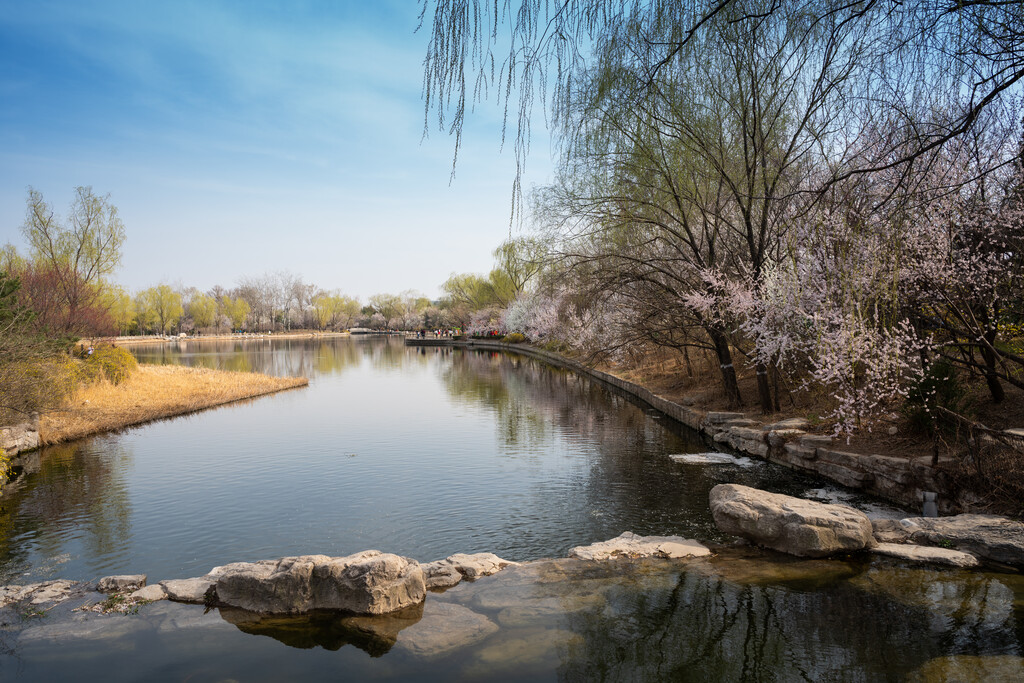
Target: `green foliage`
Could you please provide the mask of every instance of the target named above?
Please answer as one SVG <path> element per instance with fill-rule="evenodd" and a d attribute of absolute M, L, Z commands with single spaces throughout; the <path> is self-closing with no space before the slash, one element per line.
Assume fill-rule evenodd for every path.
<path fill-rule="evenodd" d="M 526 337 L 521 333 L 516 332 L 506 335 L 503 340 L 505 343 L 510 343 L 517 344 L 526 342 Z"/>
<path fill-rule="evenodd" d="M 81 379 L 85 381 L 96 381 L 102 377 L 116 385 L 128 378 L 137 367 L 137 362 L 134 356 L 124 349 L 108 345 L 93 348 L 92 353 L 85 352 L 80 373 Z"/>
<path fill-rule="evenodd" d="M 920 382 L 909 391 L 904 410 L 912 428 L 932 435 L 937 427 L 941 428 L 945 424 L 934 408 L 941 407 L 959 414 L 963 414 L 971 409 L 966 389 L 959 379 L 953 366 L 948 361 L 940 359 L 930 365 Z"/>
<path fill-rule="evenodd" d="M 217 307 L 217 302 L 211 297 L 201 293 L 195 295 L 191 300 L 189 304 L 189 310 L 196 328 L 207 328 L 213 325 L 216 319 Z"/>
<path fill-rule="evenodd" d="M 223 313 L 230 321 L 232 329 L 237 330 L 241 329 L 247 317 L 251 311 L 249 303 L 240 297 L 233 299 L 229 296 L 225 296 L 220 299 L 219 304 Z"/>

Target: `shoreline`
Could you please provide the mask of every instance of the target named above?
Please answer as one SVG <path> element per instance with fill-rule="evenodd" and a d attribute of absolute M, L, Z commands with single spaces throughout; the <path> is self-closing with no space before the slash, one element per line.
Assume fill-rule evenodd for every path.
<path fill-rule="evenodd" d="M 938 510 L 945 515 L 963 512 L 989 512 L 984 506 L 984 497 L 973 491 L 955 490 L 940 466 L 953 462 L 950 457 L 940 457 L 938 467 L 931 466 L 931 457 L 907 457 L 889 453 L 863 454 L 842 450 L 841 439 L 809 432 L 807 421 L 802 418 L 793 418 L 764 423 L 761 415 L 756 413 L 705 411 L 678 403 L 656 394 L 645 386 L 588 366 L 559 354 L 524 344 L 472 339 L 421 339 L 406 337 L 406 346 L 438 346 L 515 353 L 588 377 L 632 397 L 657 412 L 696 431 L 719 448 L 754 457 L 822 477 L 836 483 L 912 509 L 920 509 L 926 492 L 936 493 Z"/>
<path fill-rule="evenodd" d="M 234 333 L 188 336 L 183 337 L 175 336 L 153 335 L 124 336 L 83 339 L 79 341 L 77 345 L 86 345 L 98 343 L 109 343 L 115 345 L 142 345 L 187 342 L 220 341 L 245 341 L 257 339 L 279 339 L 302 338 L 335 337 L 346 337 L 351 336 L 349 332 L 320 332 L 307 330 L 303 331 L 272 333 Z"/>
<path fill-rule="evenodd" d="M 9 459 L 10 470 L 7 477 L 0 476 L 0 497 L 6 487 L 18 481 L 31 467 L 29 462 L 37 460 L 36 454 L 43 447 L 121 430 L 160 420 L 169 419 L 309 385 L 309 379 L 302 377 L 273 377 L 257 373 L 229 371 L 171 365 L 154 365 L 140 364 L 133 375 L 117 386 L 104 381 L 80 388 L 70 400 L 67 407 L 55 413 L 34 416 L 27 422 L 0 428 L 0 447 Z"/>
<path fill-rule="evenodd" d="M 117 386 L 102 382 L 80 389 L 72 399 L 72 406 L 58 413 L 41 416 L 39 426 L 40 446 L 46 446 L 123 429 L 158 420 L 181 416 L 220 406 L 309 385 L 308 378 L 281 378 L 253 373 L 169 365 L 140 365 L 133 375 Z"/>

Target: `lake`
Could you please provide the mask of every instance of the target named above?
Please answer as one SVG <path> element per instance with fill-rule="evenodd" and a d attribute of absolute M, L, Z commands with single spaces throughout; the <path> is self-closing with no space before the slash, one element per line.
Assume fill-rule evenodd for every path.
<path fill-rule="evenodd" d="M 740 458 L 721 464 L 676 463 L 669 455 L 712 451 L 696 434 L 589 380 L 516 355 L 473 350 L 405 347 L 401 338 L 375 337 L 188 342 L 132 348 L 139 360 L 310 377 L 307 387 L 43 450 L 37 470 L 0 500 L 0 571 L 6 584 L 58 578 L 88 580 L 119 573 L 147 573 L 150 581 L 203 575 L 216 565 L 302 554 L 347 555 L 370 547 L 428 562 L 458 552 L 492 552 L 514 561 L 565 557 L 571 547 L 609 539 L 625 531 L 729 543 L 715 528 L 706 501 L 716 483 L 733 482 L 790 494 L 851 501 L 876 514 L 905 517 L 905 513 L 772 464 Z M 545 569 L 513 570 L 427 598 L 426 613 L 447 602 L 485 615 L 501 628 L 470 647 L 427 657 L 402 647 L 422 613 L 389 630 L 329 617 L 266 623 L 165 602 L 147 606 L 140 615 L 85 621 L 69 613 L 13 626 L 0 673 L 52 679 L 87 670 L 111 680 L 273 680 L 329 677 L 473 680 L 480 676 L 530 680 L 782 680 L 838 676 L 837 680 L 885 680 L 923 666 L 961 666 L 963 657 L 1011 658 L 1021 655 L 1023 589 L 1016 575 L 910 569 L 858 558 L 825 562 L 798 561 L 752 549 L 727 549 L 708 562 L 560 568 L 561 583 L 541 578 Z M 134 664 L 125 672 L 103 671 L 105 659 L 118 652 Z"/>

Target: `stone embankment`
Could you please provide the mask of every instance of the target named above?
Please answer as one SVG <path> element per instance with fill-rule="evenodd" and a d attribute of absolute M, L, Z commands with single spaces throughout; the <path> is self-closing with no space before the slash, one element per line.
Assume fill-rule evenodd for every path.
<path fill-rule="evenodd" d="M 747 414 L 736 412 L 707 412 L 673 402 L 652 392 L 644 387 L 553 353 L 525 345 L 478 340 L 441 340 L 450 345 L 486 350 L 500 350 L 524 355 L 592 378 L 638 399 L 655 410 L 705 435 L 716 444 L 798 470 L 821 476 L 848 487 L 909 507 L 920 507 L 924 492 L 938 493 L 937 508 L 942 513 L 969 512 L 974 501 L 969 494 L 954 495 L 939 469 L 931 466 L 931 456 L 909 458 L 886 454 L 860 454 L 843 450 L 840 440 L 808 432 L 808 422 L 800 417 L 766 424 Z M 420 340 L 408 339 L 408 344 L 420 344 Z"/>

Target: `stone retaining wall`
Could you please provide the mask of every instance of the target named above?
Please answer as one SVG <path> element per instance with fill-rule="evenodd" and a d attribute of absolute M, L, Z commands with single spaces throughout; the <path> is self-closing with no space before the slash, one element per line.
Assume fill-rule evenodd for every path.
<path fill-rule="evenodd" d="M 890 455 L 865 455 L 843 451 L 839 440 L 806 432 L 807 422 L 799 418 L 771 424 L 762 423 L 755 416 L 736 412 L 705 412 L 670 401 L 641 386 L 550 352 L 523 345 L 473 340 L 450 341 L 453 346 L 518 353 L 587 376 L 635 397 L 655 410 L 702 433 L 716 443 L 738 452 L 768 460 L 794 469 L 816 474 L 845 486 L 912 508 L 921 506 L 924 491 L 937 492 L 939 510 L 944 513 L 969 512 L 970 498 L 958 500 L 950 492 L 941 472 L 932 467 L 930 456 L 909 459 Z"/>

